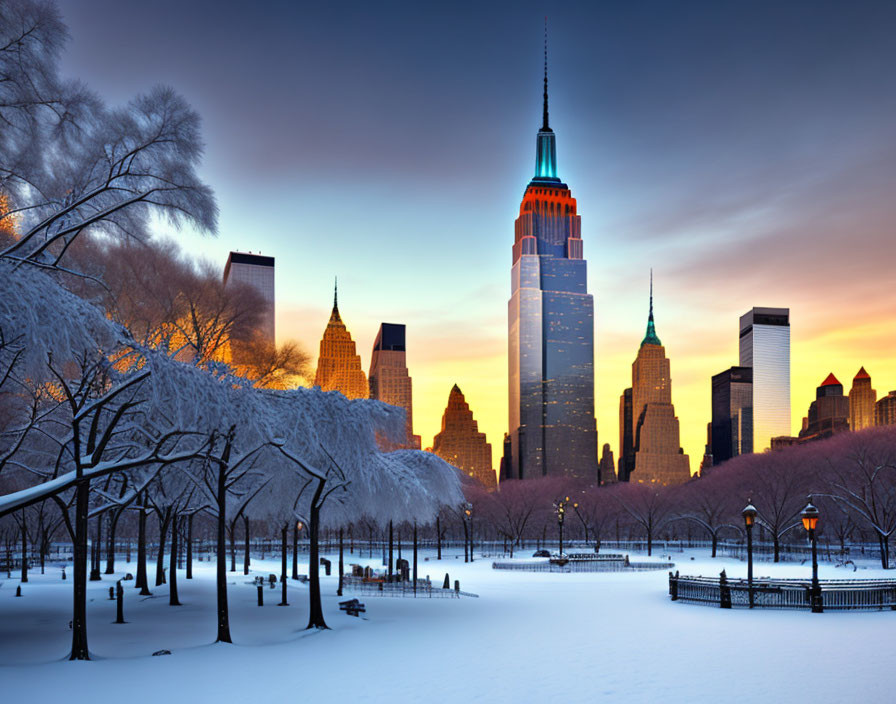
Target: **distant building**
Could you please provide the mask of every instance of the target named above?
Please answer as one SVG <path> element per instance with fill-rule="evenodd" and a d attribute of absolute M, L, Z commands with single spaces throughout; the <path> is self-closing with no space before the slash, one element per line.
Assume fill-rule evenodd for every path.
<path fill-rule="evenodd" d="M 492 450 L 484 433 L 479 432 L 477 423 L 459 387 L 455 384 L 450 392 L 447 406 L 443 415 L 441 430 L 434 438 L 432 452 L 487 487 L 495 487 L 497 482 L 492 463 Z"/>
<path fill-rule="evenodd" d="M 382 323 L 374 343 L 369 374 L 369 384 L 370 398 L 405 409 L 406 415 L 406 437 L 403 446 L 407 448 L 420 449 L 420 437 L 413 434 L 412 380 L 408 373 L 406 362 L 406 330 L 403 324 Z"/>
<path fill-rule="evenodd" d="M 712 464 L 717 465 L 739 455 L 751 453 L 753 440 L 753 369 L 749 367 L 732 367 L 727 370 L 712 377 L 712 403 L 711 446 Z"/>
<path fill-rule="evenodd" d="M 632 414 L 632 388 L 626 388 L 620 398 L 619 413 L 619 444 L 620 452 L 617 477 L 619 482 L 627 482 L 634 467 L 634 424 Z"/>
<path fill-rule="evenodd" d="M 877 401 L 875 405 L 875 425 L 880 426 L 896 425 L 896 391 L 891 391 L 888 395 Z"/>
<path fill-rule="evenodd" d="M 790 343 L 789 309 L 755 307 L 740 317 L 739 367 L 753 367 L 753 402 L 753 435 L 752 448 L 755 453 L 769 448 L 773 437 L 791 435 Z"/>
<path fill-rule="evenodd" d="M 849 426 L 851 430 L 856 431 L 871 427 L 875 424 L 874 417 L 875 404 L 877 399 L 877 394 L 871 385 L 871 377 L 862 366 L 854 378 L 852 387 L 849 393 Z"/>
<path fill-rule="evenodd" d="M 771 438 L 770 449 L 773 451 L 783 450 L 799 443 L 799 438 L 792 436 L 779 436 Z"/>
<path fill-rule="evenodd" d="M 317 370 L 314 384 L 325 391 L 338 391 L 350 399 L 367 399 L 369 394 L 367 379 L 361 367 L 360 357 L 356 353 L 356 345 L 339 314 L 337 293 L 334 286 L 334 303 L 330 318 L 321 341 Z"/>
<path fill-rule="evenodd" d="M 525 190 L 515 225 L 512 252 L 511 295 L 508 305 L 508 369 L 510 460 L 504 464 L 508 474 L 520 479 L 548 476 L 568 476 L 597 481 L 598 473 L 594 388 L 594 302 L 587 289 L 587 264 L 584 258 L 580 217 L 569 187 L 558 178 L 555 135 L 548 121 L 547 66 L 545 68 L 543 123 L 537 134 L 535 174 Z"/>
<path fill-rule="evenodd" d="M 711 422 L 707 424 L 707 438 L 705 446 L 704 455 L 700 465 L 699 474 L 700 477 L 705 477 L 710 473 L 713 465 L 712 442 L 712 424 Z"/>
<path fill-rule="evenodd" d="M 609 443 L 603 445 L 601 458 L 599 464 L 600 485 L 604 485 L 616 483 L 617 479 L 615 468 L 614 456 Z"/>
<path fill-rule="evenodd" d="M 827 438 L 837 433 L 849 430 L 849 399 L 843 395 L 843 387 L 832 372 L 816 390 L 816 400 L 811 403 L 804 429 L 800 432 L 799 437 L 800 442 Z"/>
<path fill-rule="evenodd" d="M 629 478 L 641 483 L 653 483 L 667 485 L 684 483 L 690 479 L 689 459 L 680 446 L 680 428 L 671 400 L 670 361 L 666 358 L 664 348 L 656 334 L 653 313 L 652 279 L 651 282 L 650 309 L 646 334 L 632 368 L 632 408 L 634 451 L 634 470 Z"/>
<path fill-rule="evenodd" d="M 250 285 L 258 291 L 264 302 L 264 307 L 261 312 L 258 333 L 271 344 L 275 344 L 275 261 L 274 257 L 238 252 L 230 252 L 225 266 L 223 279 L 225 287 L 233 283 L 240 283 Z"/>

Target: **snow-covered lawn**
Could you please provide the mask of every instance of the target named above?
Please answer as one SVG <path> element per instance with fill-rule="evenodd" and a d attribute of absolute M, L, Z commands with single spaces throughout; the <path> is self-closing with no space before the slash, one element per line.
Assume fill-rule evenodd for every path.
<path fill-rule="evenodd" d="M 19 579 L 4 580 L 0 592 L 0 690 L 3 701 L 38 702 L 305 702 L 620 702 L 896 702 L 896 612 L 826 613 L 726 610 L 670 602 L 666 572 L 561 574 L 495 571 L 487 558 L 466 566 L 452 554 L 448 559 L 421 561 L 420 574 L 440 585 L 446 572 L 480 598 L 444 599 L 359 598 L 367 604 L 366 620 L 339 613 L 334 578 L 323 577 L 324 605 L 331 631 L 307 632 L 307 587 L 290 581 L 288 607 L 278 607 L 280 590 L 265 590 L 265 607 L 256 607 L 256 590 L 242 574 L 230 574 L 231 626 L 236 645 L 214 644 L 214 575 L 211 563 L 196 563 L 196 579 L 188 581 L 179 573 L 181 607 L 168 607 L 167 586 L 154 589 L 154 597 L 141 600 L 130 582 L 125 594 L 125 625 L 114 625 L 115 603 L 107 599 L 111 578 L 89 584 L 89 636 L 93 662 L 68 662 L 71 581 L 62 582 L 56 565 L 23 586 L 23 598 L 13 597 Z M 671 556 L 683 574 L 745 576 L 746 564 L 728 559 L 710 560 L 702 550 Z M 756 563 L 756 576 L 808 576 L 808 565 Z M 822 564 L 821 578 L 893 576 L 864 563 L 858 572 Z M 279 573 L 279 561 L 255 561 L 253 574 Z M 170 649 L 173 655 L 151 658 L 153 650 Z M 379 560 L 356 559 L 346 560 L 379 566 Z"/>

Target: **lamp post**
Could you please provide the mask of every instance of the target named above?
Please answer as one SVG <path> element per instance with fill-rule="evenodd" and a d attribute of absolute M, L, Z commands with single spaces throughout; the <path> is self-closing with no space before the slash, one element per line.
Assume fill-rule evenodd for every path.
<path fill-rule="evenodd" d="M 756 509 L 752 504 L 752 500 L 748 498 L 748 504 L 742 511 L 745 525 L 747 540 L 748 574 L 748 588 L 749 608 L 754 609 L 753 571 L 752 540 L 752 530 L 757 513 Z"/>
<path fill-rule="evenodd" d="M 810 538 L 812 550 L 812 583 L 810 593 L 810 597 L 811 609 L 813 613 L 819 613 L 823 612 L 823 608 L 820 585 L 818 579 L 817 547 L 816 532 L 819 515 L 819 511 L 812 503 L 811 495 L 809 496 L 807 505 L 801 512 L 802 523 Z"/>
<path fill-rule="evenodd" d="M 555 502 L 555 508 L 557 515 L 559 534 L 559 556 L 563 556 L 563 526 L 565 517 L 566 507 L 569 501 L 569 497 L 564 497 L 566 498 Z"/>
<path fill-rule="evenodd" d="M 464 519 L 467 523 L 468 529 L 469 557 L 469 561 L 473 563 L 473 537 L 472 514 L 473 505 L 468 502 L 463 505 L 464 513 Z"/>

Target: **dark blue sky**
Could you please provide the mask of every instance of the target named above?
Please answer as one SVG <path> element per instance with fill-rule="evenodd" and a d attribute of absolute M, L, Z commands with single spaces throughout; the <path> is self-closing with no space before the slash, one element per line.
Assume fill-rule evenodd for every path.
<path fill-rule="evenodd" d="M 114 103 L 160 82 L 175 86 L 202 113 L 208 146 L 204 174 L 218 194 L 222 210 L 220 239 L 203 242 L 187 234 L 184 243 L 222 263 L 228 249 L 260 250 L 278 257 L 281 330 L 315 348 L 326 319 L 332 275 L 340 274 L 343 306 L 364 358 L 380 319 L 408 321 L 410 344 L 420 350 L 414 379 L 440 387 L 468 378 L 467 396 L 496 445 L 506 418 L 506 312 L 513 219 L 534 165 L 534 137 L 540 121 L 543 16 L 549 14 L 551 122 L 558 135 L 559 171 L 579 201 L 591 290 L 596 294 L 599 429 L 615 447 L 615 408 L 644 325 L 647 269 L 656 268 L 658 330 L 672 358 L 675 399 L 690 453 L 695 455 L 708 417 L 709 375 L 736 361 L 736 317 L 752 305 L 782 305 L 794 308 L 794 425 L 831 358 L 874 366 L 875 358 L 857 359 L 855 350 L 891 348 L 895 319 L 896 144 L 896 2 L 877 2 L 342 3 L 67 0 L 62 8 L 73 34 L 65 66 Z M 860 329 L 841 350 L 829 346 L 844 325 Z M 892 376 L 880 385 L 896 387 L 896 369 L 881 350 L 879 367 Z M 424 442 L 436 420 L 422 415 Z"/>

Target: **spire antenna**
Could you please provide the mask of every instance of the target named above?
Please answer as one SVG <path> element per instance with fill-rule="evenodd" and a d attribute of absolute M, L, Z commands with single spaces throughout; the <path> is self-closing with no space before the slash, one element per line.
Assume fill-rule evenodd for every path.
<path fill-rule="evenodd" d="M 338 309 L 338 277 L 334 277 L 334 309 Z"/>
<path fill-rule="evenodd" d="M 549 130 L 548 93 L 548 40 L 547 17 L 545 15 L 544 38 L 544 82 L 543 105 L 543 123 L 542 130 Z"/>
<path fill-rule="evenodd" d="M 653 318 L 653 278 L 652 267 L 650 270 L 650 303 L 649 316 L 652 321 Z"/>

